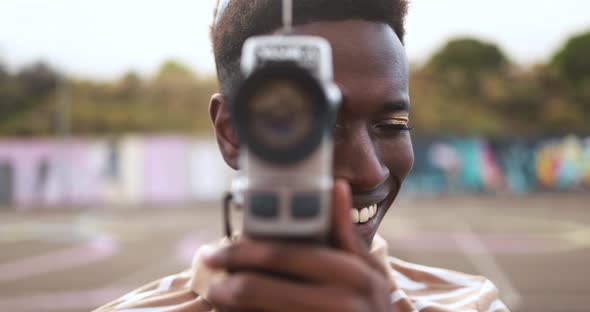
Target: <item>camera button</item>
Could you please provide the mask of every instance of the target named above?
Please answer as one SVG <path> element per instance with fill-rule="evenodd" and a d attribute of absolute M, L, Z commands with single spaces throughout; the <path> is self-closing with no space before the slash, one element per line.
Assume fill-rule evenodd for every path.
<path fill-rule="evenodd" d="M 319 214 L 320 208 L 320 197 L 316 194 L 298 194 L 293 197 L 291 205 L 291 213 L 293 218 L 300 219 L 310 219 L 315 217 Z"/>
<path fill-rule="evenodd" d="M 278 216 L 279 208 L 279 202 L 278 198 L 275 194 L 269 193 L 257 193 L 251 195 L 250 202 L 250 209 L 252 214 L 257 217 L 267 219 L 274 218 Z"/>

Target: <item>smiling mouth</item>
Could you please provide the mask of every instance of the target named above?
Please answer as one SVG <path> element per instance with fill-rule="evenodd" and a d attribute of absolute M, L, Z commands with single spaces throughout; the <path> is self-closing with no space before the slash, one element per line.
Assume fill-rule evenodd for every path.
<path fill-rule="evenodd" d="M 368 222 L 375 218 L 378 214 L 379 210 L 382 209 L 383 204 L 387 198 L 386 198 L 378 202 L 365 206 L 361 208 L 357 208 L 355 207 L 350 210 L 352 222 L 355 224 L 363 224 Z"/>

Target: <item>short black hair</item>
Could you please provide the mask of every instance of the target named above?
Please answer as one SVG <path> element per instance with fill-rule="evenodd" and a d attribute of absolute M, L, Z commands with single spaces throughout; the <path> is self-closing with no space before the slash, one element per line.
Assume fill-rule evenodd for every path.
<path fill-rule="evenodd" d="M 218 17 L 219 0 L 217 0 L 213 23 L 211 27 L 211 38 L 217 69 L 220 91 L 224 94 L 231 95 L 235 84 L 241 80 L 240 61 L 242 46 L 248 37 L 272 32 L 280 28 L 282 24 L 281 6 L 282 0 L 230 0 L 222 14 Z M 405 28 L 405 18 L 407 14 L 409 0 L 293 0 L 294 20 L 294 26 L 319 21 L 337 21 L 353 19 L 358 19 L 384 23 L 390 26 L 395 32 L 402 43 L 404 42 Z"/>

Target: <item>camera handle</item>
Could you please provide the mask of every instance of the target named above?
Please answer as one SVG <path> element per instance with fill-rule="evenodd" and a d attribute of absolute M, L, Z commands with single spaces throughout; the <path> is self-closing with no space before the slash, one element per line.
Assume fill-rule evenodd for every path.
<path fill-rule="evenodd" d="M 231 192 L 227 192 L 224 196 L 223 201 L 223 212 L 222 210 L 223 216 L 223 225 L 226 237 L 231 240 L 232 238 L 233 230 L 231 222 L 231 203 L 233 202 L 234 198 L 233 194 Z"/>

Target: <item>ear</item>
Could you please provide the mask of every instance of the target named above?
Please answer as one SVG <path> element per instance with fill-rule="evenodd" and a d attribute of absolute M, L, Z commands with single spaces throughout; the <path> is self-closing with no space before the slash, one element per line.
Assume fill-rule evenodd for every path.
<path fill-rule="evenodd" d="M 238 161 L 240 151 L 238 137 L 230 118 L 230 113 L 228 103 L 226 103 L 224 96 L 218 93 L 213 95 L 210 101 L 209 112 L 211 120 L 212 121 L 219 148 L 226 163 L 235 170 L 239 170 Z"/>

